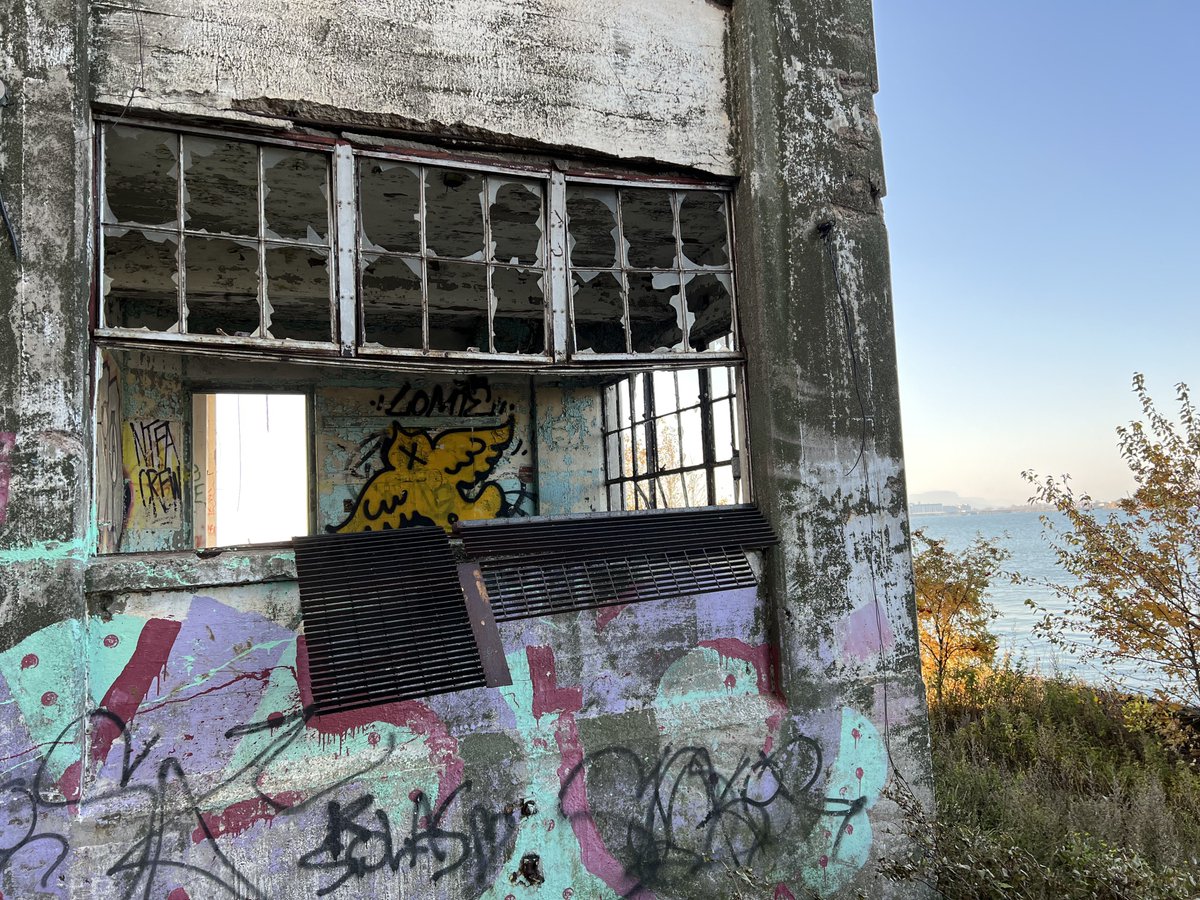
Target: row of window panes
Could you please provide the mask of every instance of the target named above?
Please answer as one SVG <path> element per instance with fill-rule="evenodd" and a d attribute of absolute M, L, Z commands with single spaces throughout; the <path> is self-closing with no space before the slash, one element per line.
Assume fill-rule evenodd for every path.
<path fill-rule="evenodd" d="M 712 467 L 713 483 L 713 495 L 708 495 L 708 475 L 706 469 L 613 482 L 608 485 L 609 509 L 614 510 L 633 510 L 683 508 L 699 506 L 730 505 L 746 502 L 742 489 L 742 482 L 735 474 L 736 468 L 730 464 Z"/>
<path fill-rule="evenodd" d="M 609 353 L 703 350 L 732 332 L 733 289 L 727 195 L 721 192 L 571 184 L 567 189 L 567 219 L 575 351 Z"/>
<path fill-rule="evenodd" d="M 336 339 L 329 152 L 115 124 L 104 127 L 102 327 L 329 342 Z M 359 154 L 357 180 L 359 298 L 358 342 L 366 348 L 447 350 L 545 355 L 548 349 L 546 181 Z M 572 283 L 573 345 L 575 352 L 641 353 L 669 350 L 732 350 L 732 289 L 727 196 L 720 191 L 602 186 L 567 183 L 567 240 Z"/>
<path fill-rule="evenodd" d="M 362 340 L 369 345 L 393 348 L 544 354 L 546 347 L 544 186 L 540 181 L 452 168 L 422 166 L 365 156 L 359 159 L 359 248 L 361 264 Z"/>
<path fill-rule="evenodd" d="M 733 369 L 729 366 L 640 373 L 607 386 L 604 393 L 604 431 L 607 477 L 611 508 L 705 505 L 740 502 L 741 490 L 739 449 L 740 435 Z M 710 399 L 714 389 L 722 392 L 719 399 Z"/>
<path fill-rule="evenodd" d="M 104 189 L 101 196 L 103 321 L 106 326 L 211 335 L 284 338 L 324 342 L 333 340 L 328 153 L 228 139 L 117 125 L 104 129 Z"/>

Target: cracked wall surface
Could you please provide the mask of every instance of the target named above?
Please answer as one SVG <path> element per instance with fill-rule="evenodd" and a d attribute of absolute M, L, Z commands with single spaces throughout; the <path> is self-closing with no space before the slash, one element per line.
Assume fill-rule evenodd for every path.
<path fill-rule="evenodd" d="M 234 4 L 224 0 L 150 0 L 140 3 L 0 2 L 0 186 L 22 253 L 0 232 L 0 735 L 0 894 L 4 897 L 358 897 L 521 898 L 696 897 L 921 896 L 876 874 L 880 858 L 905 852 L 904 820 L 888 792 L 902 781 L 928 801 L 931 772 L 916 643 L 878 128 L 871 12 L 868 0 L 736 0 L 735 4 L 561 0 Z M 431 367 L 368 370 L 91 346 L 94 125 L 97 112 L 175 124 L 364 135 L 411 146 L 527 153 L 678 176 L 736 176 L 738 326 L 746 353 L 745 401 L 754 496 L 781 541 L 755 560 L 761 586 L 499 623 L 500 644 L 513 684 L 315 716 L 293 553 L 285 547 L 194 554 L 187 547 L 186 504 L 156 538 L 105 473 L 128 475 L 123 432 L 162 413 L 173 440 L 187 440 L 187 387 L 311 390 L 321 429 L 321 524 L 334 526 L 400 496 L 388 487 L 391 444 L 435 414 L 430 430 L 492 429 L 503 448 L 469 499 L 488 517 L 500 509 L 564 513 L 603 508 L 603 452 L 586 438 L 599 427 L 600 382 L 493 373 L 494 390 Z M 463 514 L 461 493 L 447 507 L 423 498 L 435 523 Z M 151 552 L 100 555 L 126 539 Z M 185 456 L 178 466 L 182 495 L 195 487 Z"/>
<path fill-rule="evenodd" d="M 98 54 L 94 98 L 103 103 L 189 115 L 239 114 L 369 128 L 410 128 L 448 135 L 592 151 L 626 159 L 641 158 L 728 174 L 732 171 L 729 119 L 725 109 L 724 40 L 727 11 L 702 0 L 669 0 L 653 3 L 474 0 L 395 0 L 349 6 L 321 0 L 248 4 L 217 0 L 156 0 L 138 5 L 95 3 Z"/>

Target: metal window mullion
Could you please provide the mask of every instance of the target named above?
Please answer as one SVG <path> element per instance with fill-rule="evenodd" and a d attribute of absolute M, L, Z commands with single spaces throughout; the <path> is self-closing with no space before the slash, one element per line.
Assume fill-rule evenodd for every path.
<path fill-rule="evenodd" d="M 626 353 L 632 354 L 632 326 L 629 299 L 629 284 L 627 268 L 627 255 L 625 249 L 626 242 L 624 235 L 622 205 L 622 190 L 618 188 L 613 191 L 616 197 L 617 253 L 617 262 L 623 300 Z"/>
<path fill-rule="evenodd" d="M 727 242 L 726 246 L 729 281 L 731 328 L 730 350 L 742 350 L 738 326 L 736 279 L 734 257 L 734 227 L 732 215 L 733 211 L 731 203 L 732 195 L 728 192 L 722 192 L 725 213 Z"/>
<path fill-rule="evenodd" d="M 548 198 L 548 227 L 544 229 L 544 240 L 543 260 L 548 259 L 547 277 L 549 282 L 547 294 L 550 306 L 550 345 L 552 358 L 557 362 L 567 358 L 569 343 L 573 346 L 574 323 L 571 296 L 570 274 L 567 256 L 566 200 L 566 180 L 561 172 L 551 171 Z M 545 314 L 543 314 L 543 327 L 545 328 Z M 545 244 L 548 240 L 548 257 Z"/>
<path fill-rule="evenodd" d="M 178 333 L 188 333 L 187 322 L 188 310 L 186 296 L 186 249 L 184 233 L 184 201 L 186 188 L 184 179 L 182 133 L 176 133 L 178 177 L 177 182 L 177 214 L 176 218 L 177 238 L 177 264 L 178 282 L 177 299 Z"/>
<path fill-rule="evenodd" d="M 428 284 L 429 280 L 426 217 L 426 179 L 428 167 L 421 164 L 418 168 L 419 173 L 418 192 L 418 212 L 420 239 L 419 253 L 422 314 L 422 350 L 429 350 L 429 293 Z"/>
<path fill-rule="evenodd" d="M 748 438 L 748 425 L 743 386 L 744 367 L 739 365 L 732 367 L 730 382 L 734 393 L 731 404 L 736 404 L 738 412 L 738 427 L 730 430 L 738 442 L 738 466 L 739 478 L 735 481 L 741 481 L 741 497 L 734 498 L 744 503 L 752 502 L 752 482 L 750 476 L 750 458 L 751 454 Z"/>
<path fill-rule="evenodd" d="M 356 161 L 351 146 L 346 143 L 339 143 L 335 146 L 333 158 L 332 199 L 335 220 L 333 226 L 335 244 L 333 281 L 336 286 L 336 304 L 337 338 L 344 356 L 354 355 L 359 338 L 358 317 L 358 278 L 357 239 L 358 229 Z"/>
<path fill-rule="evenodd" d="M 681 215 L 682 200 L 680 191 L 674 190 L 670 194 L 672 207 L 676 246 L 676 272 L 679 284 L 680 310 L 680 328 L 684 345 L 684 352 L 691 352 L 690 335 L 690 327 L 687 314 L 688 310 L 686 289 L 684 275 L 684 262 L 682 236 Z"/>
<path fill-rule="evenodd" d="M 678 370 L 673 368 L 670 372 L 673 382 L 675 398 L 673 414 L 676 420 L 676 436 L 681 485 L 685 505 L 690 507 L 692 503 L 688 493 L 687 480 L 682 474 L 685 466 L 684 457 L 684 434 L 681 410 L 681 401 L 678 380 Z"/>
<path fill-rule="evenodd" d="M 699 383 L 702 441 L 702 450 L 708 496 L 708 505 L 716 505 L 715 464 L 715 433 L 713 419 L 713 402 L 711 395 L 710 368 L 699 369 Z"/>
<path fill-rule="evenodd" d="M 106 224 L 104 220 L 103 211 L 107 205 L 106 192 L 107 131 L 102 125 L 98 130 L 98 149 L 99 163 L 97 176 L 98 188 L 97 204 L 99 208 L 97 217 L 100 222 L 97 237 L 97 256 L 99 276 L 96 294 L 98 294 L 96 322 L 100 329 L 108 327 L 105 295 L 103 290 L 106 267 Z"/>
<path fill-rule="evenodd" d="M 652 372 L 643 372 L 635 376 L 642 379 L 646 428 L 647 456 L 647 472 L 652 476 L 650 496 L 652 508 L 657 508 L 658 473 L 660 468 L 659 452 L 657 438 L 657 418 L 655 414 L 655 409 L 652 376 Z"/>
<path fill-rule="evenodd" d="M 482 178 L 483 188 L 481 198 L 484 229 L 484 248 L 483 259 L 485 267 L 485 295 L 487 330 L 487 353 L 495 353 L 494 338 L 494 316 L 495 308 L 492 286 L 492 280 L 493 268 L 491 264 L 492 252 L 491 218 L 490 214 L 491 200 L 491 177 L 485 174 Z"/>
<path fill-rule="evenodd" d="M 257 236 L 259 285 L 258 290 L 258 299 L 260 319 L 259 336 L 264 338 L 268 337 L 270 324 L 267 314 L 268 295 L 267 291 L 265 202 L 265 169 L 264 148 L 260 143 L 257 147 L 257 205 L 258 219 Z"/>

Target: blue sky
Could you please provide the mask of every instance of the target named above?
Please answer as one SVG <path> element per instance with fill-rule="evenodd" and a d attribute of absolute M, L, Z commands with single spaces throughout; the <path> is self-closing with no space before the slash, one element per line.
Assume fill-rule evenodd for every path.
<path fill-rule="evenodd" d="M 888 186 L 885 213 L 890 239 L 909 493 L 943 489 L 1015 504 L 1029 498 L 1020 470 L 1071 474 L 1076 485 L 1099 499 L 1121 496 L 1131 483 L 1115 449 L 1114 427 L 1139 413 L 1129 385 L 1133 371 L 1143 371 L 1160 406 L 1173 406 L 1175 381 L 1200 389 L 1200 0 L 1056 0 L 977 3 L 960 0 L 874 0 L 880 88 L 877 98 Z"/>

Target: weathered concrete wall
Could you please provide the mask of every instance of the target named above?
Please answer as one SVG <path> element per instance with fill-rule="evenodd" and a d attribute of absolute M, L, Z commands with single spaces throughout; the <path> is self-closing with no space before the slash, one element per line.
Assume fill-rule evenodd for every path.
<path fill-rule="evenodd" d="M 83 4 L 17 0 L 0 4 L 0 178 L 0 190 L 21 250 L 19 260 L 6 229 L 0 228 L 0 476 L 0 646 L 7 647 L 39 628 L 81 612 L 81 573 L 94 540 L 89 535 L 88 483 L 91 451 L 89 398 L 88 285 L 90 146 L 86 10 Z"/>
<path fill-rule="evenodd" d="M 867 860 L 873 838 L 868 810 L 887 776 L 882 741 L 869 719 L 850 708 L 829 708 L 793 717 L 771 688 L 770 659 L 753 590 L 620 607 L 501 627 L 512 685 L 304 720 L 308 672 L 293 582 L 284 581 L 93 596 L 96 616 L 57 622 L 0 655 L 0 726 L 16 748 L 31 748 L 5 788 L 4 847 L 12 849 L 3 884 L 7 896 L 109 897 L 133 894 L 172 897 L 505 897 L 728 896 L 745 872 L 787 872 L 799 897 L 806 886 L 827 894 Z M 91 716 L 80 718 L 66 701 L 86 665 Z M 74 743 L 86 722 L 91 728 L 90 750 L 81 760 Z M 129 580 L 129 568 L 96 581 Z M 836 870 L 817 862 L 837 857 Z"/>
<path fill-rule="evenodd" d="M 627 159 L 642 158 L 727 174 L 733 171 L 723 58 L 727 10 L 705 0 L 659 0 L 649 4 L 614 0 L 387 0 L 350 4 L 321 0 L 274 0 L 251 4 L 214 0 L 153 0 L 135 5 L 95 3 L 97 56 L 96 100 L 120 107 L 187 115 L 249 114 L 361 128 L 378 127 L 559 148 L 579 148 Z"/>
<path fill-rule="evenodd" d="M 707 3 L 574 3 L 213 4 L 155 0 L 153 7 L 94 6 L 97 78 L 90 80 L 84 8 L 25 0 L 0 7 L 0 64 L 10 103 L 0 110 L 0 185 L 24 246 L 20 266 L 0 234 L 0 565 L 0 892 L 6 897 L 352 897 L 539 898 L 866 895 L 909 893 L 875 879 L 873 862 L 900 848 L 898 810 L 881 792 L 898 778 L 927 791 L 930 767 L 915 642 L 878 140 L 870 101 L 875 77 L 867 0 L 737 0 L 731 11 Z M 107 105 L 181 116 L 246 117 L 460 136 L 501 145 L 577 150 L 743 174 L 737 194 L 740 328 L 747 351 L 749 455 L 757 498 L 783 540 L 764 557 L 765 588 L 547 617 L 500 626 L 513 684 L 332 716 L 304 717 L 311 696 L 291 553 L 277 552 L 92 557 L 122 498 L 90 481 L 88 221 L 91 190 L 88 94 Z M 566 385 L 532 389 L 528 433 L 538 452 L 557 448 L 537 477 L 546 512 L 590 507 L 601 458 L 580 437 L 596 427 L 594 388 Z M 142 402 L 97 364 L 100 447 Z M 334 393 L 362 388 L 339 374 L 296 365 L 270 370 L 274 388 L 323 382 Z M 229 386 L 261 382 L 264 363 L 209 362 Z M 726 24 L 732 77 L 726 89 Z"/>
<path fill-rule="evenodd" d="M 880 202 L 885 187 L 873 99 L 876 77 L 870 0 L 738 1 L 733 7 L 732 66 L 742 179 L 737 192 L 739 291 L 755 300 L 741 305 L 741 325 L 747 352 L 747 394 L 751 462 L 758 502 L 784 537 L 768 569 L 776 636 L 782 649 L 784 689 L 795 709 L 852 705 L 869 717 L 889 745 L 888 778 L 902 779 L 928 802 L 931 785 L 927 722 L 918 662 L 886 235 Z M 898 809 L 885 801 L 872 810 L 878 836 L 876 853 L 902 850 Z"/>

